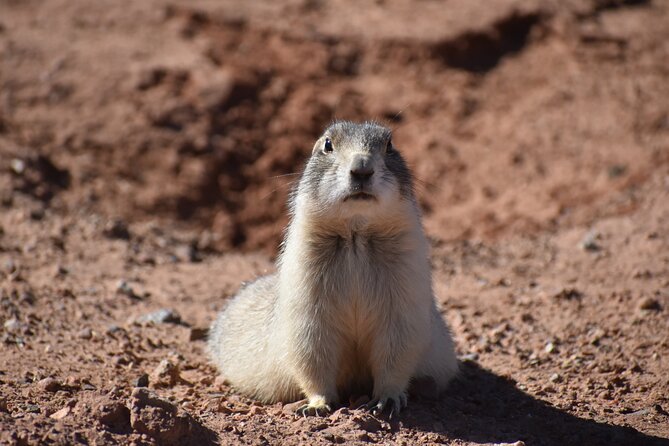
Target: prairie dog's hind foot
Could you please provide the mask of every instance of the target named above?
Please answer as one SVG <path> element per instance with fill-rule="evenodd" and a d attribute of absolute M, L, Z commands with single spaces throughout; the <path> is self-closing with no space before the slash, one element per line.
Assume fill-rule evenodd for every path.
<path fill-rule="evenodd" d="M 385 395 L 377 399 L 374 399 L 367 404 L 367 407 L 374 416 L 383 413 L 387 408 L 389 412 L 389 418 L 392 418 L 400 413 L 402 409 L 406 408 L 408 403 L 406 392 L 400 392 L 399 394 Z"/>
<path fill-rule="evenodd" d="M 298 407 L 296 413 L 303 416 L 317 416 L 326 415 L 332 412 L 332 405 L 327 401 L 325 397 L 321 396 L 310 397 L 308 402 Z"/>

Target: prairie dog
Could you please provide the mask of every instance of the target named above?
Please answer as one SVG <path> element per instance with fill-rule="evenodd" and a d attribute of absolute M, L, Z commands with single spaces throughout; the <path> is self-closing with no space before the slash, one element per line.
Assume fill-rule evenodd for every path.
<path fill-rule="evenodd" d="M 265 403 L 296 401 L 306 396 L 308 403 L 299 409 L 304 413 L 328 412 L 346 393 L 371 390 L 370 409 L 378 413 L 387 408 L 392 415 L 406 406 L 409 382 L 416 377 L 432 379 L 440 392 L 459 369 L 448 328 L 438 312 L 432 289 L 428 243 L 422 227 L 419 207 L 414 195 L 411 175 L 402 157 L 392 143 L 390 130 L 375 123 L 354 123 L 345 121 L 332 124 L 316 142 L 297 187 L 289 201 L 291 215 L 277 264 L 277 273 L 262 277 L 240 290 L 214 322 L 208 343 L 210 357 L 234 388 Z"/>

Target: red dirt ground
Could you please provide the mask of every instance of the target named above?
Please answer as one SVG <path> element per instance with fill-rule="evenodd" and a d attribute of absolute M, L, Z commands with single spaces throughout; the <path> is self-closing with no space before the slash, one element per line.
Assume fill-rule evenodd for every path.
<path fill-rule="evenodd" d="M 669 66 L 669 2 L 662 0 L 558 0 L 418 1 L 285 0 L 273 2 L 127 0 L 112 2 L 9 0 L 0 3 L 0 405 L 0 444 L 384 444 L 669 445 Z M 394 140 L 414 170 L 432 247 L 435 289 L 463 362 L 463 373 L 438 402 L 412 398 L 408 411 L 390 421 L 347 406 L 324 418 L 296 418 L 289 405 L 264 406 L 236 394 L 206 361 L 203 330 L 240 283 L 270 269 L 285 223 L 285 198 L 318 134 L 334 118 L 381 120 L 395 129 Z M 154 322 L 146 318 L 162 308 L 176 313 Z"/>

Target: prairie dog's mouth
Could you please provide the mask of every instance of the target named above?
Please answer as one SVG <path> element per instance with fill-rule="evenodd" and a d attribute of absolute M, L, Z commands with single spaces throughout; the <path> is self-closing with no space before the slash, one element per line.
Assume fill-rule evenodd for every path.
<path fill-rule="evenodd" d="M 373 195 L 362 191 L 358 191 L 358 192 L 353 193 L 346 196 L 343 201 L 353 200 L 358 201 L 358 200 L 363 201 L 376 200 L 376 197 Z"/>

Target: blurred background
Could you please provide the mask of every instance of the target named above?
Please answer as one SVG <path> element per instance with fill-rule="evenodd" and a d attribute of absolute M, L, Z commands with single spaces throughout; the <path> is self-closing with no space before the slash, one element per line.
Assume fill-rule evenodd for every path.
<path fill-rule="evenodd" d="M 666 1 L 612 0 L 377 1 L 371 2 L 306 0 L 271 2 L 202 1 L 5 1 L 0 4 L 0 165 L 3 203 L 15 190 L 36 196 L 50 206 L 85 209 L 132 221 L 161 218 L 206 231 L 204 244 L 220 249 L 274 251 L 286 222 L 284 201 L 295 173 L 299 172 L 315 138 L 332 119 L 379 120 L 395 129 L 397 144 L 414 169 L 430 235 L 438 239 L 495 238 L 507 233 L 530 233 L 628 211 L 631 205 L 616 194 L 646 181 L 669 157 L 669 18 Z"/>

